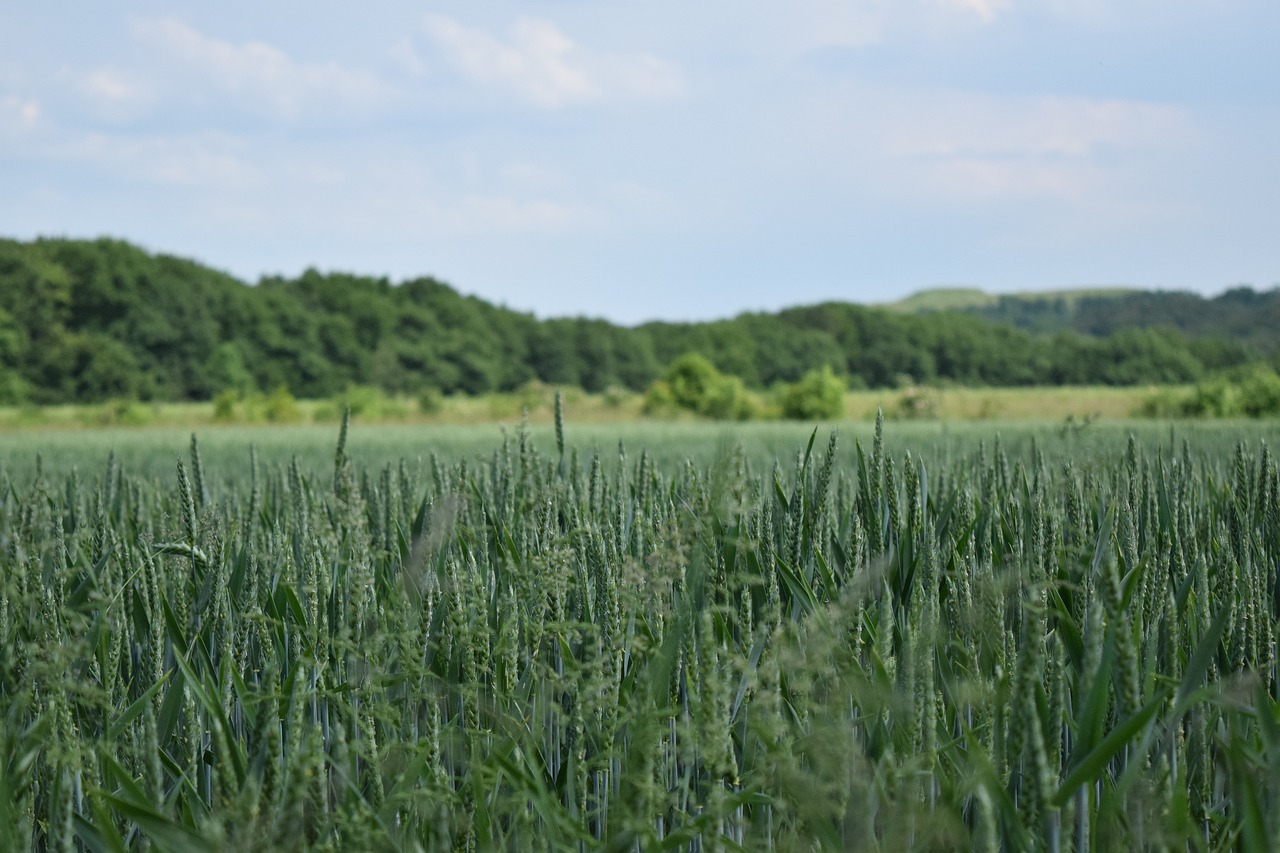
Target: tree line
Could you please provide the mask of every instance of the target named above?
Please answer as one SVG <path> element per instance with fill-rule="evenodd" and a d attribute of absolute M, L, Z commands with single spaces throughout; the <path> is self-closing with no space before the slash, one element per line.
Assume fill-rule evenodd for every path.
<path fill-rule="evenodd" d="M 1000 295 L 993 303 L 962 308 L 963 312 L 997 323 L 1012 325 L 1032 333 L 1051 334 L 1062 331 L 1073 331 L 1090 336 L 1106 336 L 1125 329 L 1161 327 L 1174 329 L 1192 338 L 1214 337 L 1247 345 L 1268 353 L 1280 350 L 1280 337 L 1273 331 L 1280 327 L 1280 288 L 1260 291 L 1239 285 L 1211 298 L 1188 292 L 1141 291 L 1072 295 Z"/>
<path fill-rule="evenodd" d="M 829 303 L 700 323 L 651 322 L 631 328 L 585 317 L 543 319 L 465 295 L 435 278 L 423 277 L 394 284 L 385 278 L 308 270 L 296 278 L 266 277 L 253 286 L 194 261 L 148 252 L 119 240 L 41 239 L 29 242 L 0 240 L 0 404 L 90 402 L 108 399 L 205 400 L 227 391 L 246 393 L 284 388 L 304 399 L 333 396 L 354 385 L 369 385 L 391 393 L 481 393 L 512 390 L 534 380 L 598 392 L 613 387 L 646 390 L 684 354 L 699 353 L 719 370 L 756 389 L 794 382 L 824 365 L 852 387 L 891 387 L 907 382 L 995 385 L 1190 383 L 1218 371 L 1270 359 L 1265 332 L 1219 334 L 1217 330 L 1118 326 L 1093 335 L 1065 328 L 1046 335 L 965 313 L 905 314 L 845 303 Z"/>

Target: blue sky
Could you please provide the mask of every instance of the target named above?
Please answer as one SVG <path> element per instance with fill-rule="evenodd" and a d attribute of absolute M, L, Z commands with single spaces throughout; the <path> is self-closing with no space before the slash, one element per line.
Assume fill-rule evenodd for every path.
<path fill-rule="evenodd" d="M 1118 284 L 1215 293 L 1237 283 L 1269 288 L 1280 281 L 1280 58 L 1280 5 L 1271 0 L 791 0 L 787 2 L 536 0 L 443 4 L 399 2 L 51 2 L 0 6 L 0 235 L 113 236 L 214 265 L 251 282 L 265 274 L 295 275 L 308 266 L 403 278 L 432 274 L 469 293 L 543 316 L 585 314 L 631 323 L 653 318 L 700 319 L 825 300 L 888 301 L 929 286 L 976 286 L 998 292 Z"/>

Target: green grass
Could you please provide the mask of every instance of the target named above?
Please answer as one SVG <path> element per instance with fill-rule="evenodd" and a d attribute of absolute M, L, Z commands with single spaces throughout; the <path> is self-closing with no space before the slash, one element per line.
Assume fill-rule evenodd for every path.
<path fill-rule="evenodd" d="M 980 308 L 995 304 L 1002 296 L 1010 296 L 1027 301 L 1064 300 L 1069 306 L 1083 298 L 1116 297 L 1138 292 L 1138 289 L 1121 287 L 1077 288 L 1043 291 L 1026 291 L 1009 294 L 991 294 L 977 288 L 954 287 L 923 290 L 895 302 L 886 304 L 881 307 L 906 313 L 920 313 L 934 311 L 950 311 Z"/>
<path fill-rule="evenodd" d="M 977 421 L 910 420 L 891 424 L 896 446 L 949 464 L 985 440 L 989 446 L 997 437 L 1012 452 L 1025 454 L 1033 443 L 1055 464 L 1067 456 L 1092 459 L 1135 435 L 1145 447 L 1175 449 L 1184 438 L 1199 443 L 1225 436 L 1280 445 L 1280 424 L 1275 421 L 1030 420 L 1016 419 Z M 728 446 L 740 445 L 753 465 L 769 468 L 775 459 L 787 463 L 812 432 L 814 424 L 776 421 L 721 423 L 698 420 L 670 421 L 641 420 L 616 424 L 578 423 L 571 420 L 567 432 L 578 454 L 615 454 L 620 443 L 632 455 L 643 450 L 663 471 L 677 471 L 686 460 L 700 467 L 710 464 Z M 29 482 L 39 461 L 49 478 L 61 479 L 75 470 L 83 477 L 98 477 L 112 453 L 120 469 L 141 480 L 168 483 L 177 460 L 187 454 L 193 429 L 178 427 L 118 428 L 12 432 L 0 439 L 0 468 L 18 483 Z M 464 460 L 488 464 L 496 447 L 522 430 L 519 418 L 483 425 L 356 423 L 347 446 L 350 457 L 360 466 L 375 470 L 403 459 L 414 470 L 428 465 L 433 454 L 450 465 Z M 248 472 L 251 447 L 263 465 L 286 467 L 296 458 L 302 471 L 316 476 L 331 469 L 336 424 L 214 426 L 194 430 L 213 484 L 239 488 Z M 821 428 L 839 430 L 847 451 L 854 441 L 870 442 L 875 420 L 827 422 Z M 530 443 L 545 454 L 555 449 L 554 425 L 544 419 L 526 427 Z"/>
<path fill-rule="evenodd" d="M 892 419 L 1056 421 L 1071 417 L 1131 418 L 1141 415 L 1145 403 L 1161 393 L 1175 396 L 1188 390 L 1180 387 L 1078 387 L 978 388 L 924 386 L 913 388 L 850 391 L 845 398 L 844 419 L 871 421 L 880 408 Z M 288 426 L 323 424 L 336 429 L 343 408 L 339 400 L 297 401 L 291 417 L 275 424 L 267 419 L 262 403 L 236 403 L 229 418 L 217 418 L 214 403 L 144 403 L 116 401 L 101 404 L 36 407 L 0 407 L 0 435 L 11 433 L 114 429 L 175 428 L 206 431 L 238 426 Z M 526 411 L 532 424 L 552 423 L 554 389 L 536 384 L 518 392 L 469 397 L 442 398 L 434 411 L 421 411 L 420 402 L 409 398 L 379 398 L 368 412 L 355 409 L 358 421 L 419 426 L 480 426 L 518 422 Z M 643 414 L 643 395 L 622 391 L 594 395 L 570 388 L 565 391 L 565 413 L 576 424 L 612 424 L 656 421 Z M 762 420 L 778 417 L 778 404 L 767 392 L 751 395 Z"/>
<path fill-rule="evenodd" d="M 841 423 L 839 438 L 800 424 L 646 423 L 606 427 L 569 421 L 564 427 L 296 426 L 203 430 L 149 429 L 5 435 L 0 449 L 0 829 L 15 848 L 143 850 L 326 849 L 907 850 L 1262 849 L 1280 834 L 1280 732 L 1275 567 L 1280 564 L 1280 495 L 1275 422 L 1163 423 Z"/>

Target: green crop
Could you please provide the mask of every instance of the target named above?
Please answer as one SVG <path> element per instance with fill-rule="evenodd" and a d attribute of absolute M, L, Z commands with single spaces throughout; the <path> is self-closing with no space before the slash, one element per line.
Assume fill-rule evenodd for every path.
<path fill-rule="evenodd" d="M 0 845 L 44 850 L 557 849 L 979 849 L 983 850 L 1266 849 L 1280 834 L 1280 707 L 1276 672 L 1280 502 L 1276 459 L 1266 445 L 1203 432 L 1181 442 L 1125 440 L 1047 450 L 1041 441 L 951 440 L 941 452 L 895 450 L 879 422 L 866 444 L 813 437 L 793 458 L 772 461 L 728 441 L 710 463 L 660 464 L 646 451 L 578 452 L 557 408 L 554 451 L 545 456 L 523 428 L 481 458 L 364 465 L 348 447 L 348 422 L 324 471 L 279 454 L 214 464 L 195 438 L 166 481 L 132 476 L 113 456 L 99 474 L 0 473 Z"/>

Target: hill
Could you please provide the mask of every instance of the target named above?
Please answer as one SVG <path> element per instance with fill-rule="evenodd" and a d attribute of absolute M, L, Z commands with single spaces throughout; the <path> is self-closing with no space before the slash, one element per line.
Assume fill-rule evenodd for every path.
<path fill-rule="evenodd" d="M 913 315 L 951 310 L 1043 335 L 1070 331 L 1095 337 L 1110 335 L 1125 329 L 1169 328 L 1196 339 L 1218 338 L 1244 344 L 1271 353 L 1280 348 L 1280 337 L 1273 330 L 1280 327 L 1280 289 L 1258 292 L 1246 287 L 1234 288 L 1212 298 L 1181 291 L 1148 291 L 1118 287 L 998 294 L 967 288 L 925 290 L 883 307 Z"/>
<path fill-rule="evenodd" d="M 542 320 L 462 294 L 443 282 L 425 277 L 392 284 L 388 279 L 308 270 L 296 278 L 266 278 L 252 285 L 190 260 L 150 253 L 118 240 L 43 239 L 30 242 L 0 240 L 0 404 L 86 402 L 108 399 L 201 400 L 228 391 L 244 393 L 286 387 L 298 397 L 325 398 L 354 385 L 376 386 L 391 393 L 478 393 L 515 389 L 532 380 L 599 391 L 615 386 L 643 390 L 683 353 L 699 352 L 755 389 L 796 380 L 815 367 L 827 364 L 856 387 L 886 387 L 910 381 L 994 386 L 1189 382 L 1210 371 L 1256 361 L 1275 351 L 1277 292 L 1232 291 L 1210 302 L 1184 294 L 1061 295 L 1038 300 L 997 297 L 995 302 L 942 311 L 910 311 L 832 302 L 703 323 L 651 323 L 632 328 L 583 317 Z"/>

